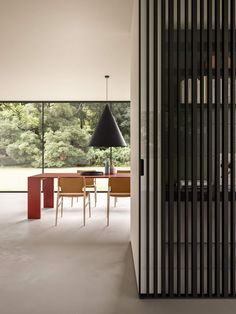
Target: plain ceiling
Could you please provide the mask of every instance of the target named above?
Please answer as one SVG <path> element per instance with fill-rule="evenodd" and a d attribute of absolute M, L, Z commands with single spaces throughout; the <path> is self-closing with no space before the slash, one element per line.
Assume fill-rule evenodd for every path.
<path fill-rule="evenodd" d="M 18 0 L 0 0 L 0 40 L 1 44 L 0 55 L 0 100 L 105 100 L 105 82 L 104 75 L 108 73 L 111 77 L 109 85 L 109 100 L 128 100 L 130 96 L 130 49 L 132 10 L 132 0 Z"/>

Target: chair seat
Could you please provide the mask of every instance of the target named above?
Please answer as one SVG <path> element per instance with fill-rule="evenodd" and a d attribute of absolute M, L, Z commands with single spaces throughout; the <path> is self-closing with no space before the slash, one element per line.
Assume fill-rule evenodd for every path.
<path fill-rule="evenodd" d="M 72 197 L 83 197 L 84 195 L 84 193 L 59 193 L 60 196 L 67 197 L 65 196 Z M 89 192 L 87 190 L 85 193 L 87 197 L 89 193 Z"/>
<path fill-rule="evenodd" d="M 110 196 L 117 197 L 130 197 L 130 193 L 110 193 Z"/>

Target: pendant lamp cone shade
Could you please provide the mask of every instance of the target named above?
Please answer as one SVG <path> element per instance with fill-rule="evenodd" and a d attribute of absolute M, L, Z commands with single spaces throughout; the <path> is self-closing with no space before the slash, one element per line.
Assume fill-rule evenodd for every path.
<path fill-rule="evenodd" d="M 90 141 L 89 146 L 98 147 L 122 147 L 126 146 L 126 143 L 116 122 L 114 118 L 108 105 L 107 104 L 99 121 L 95 131 Z"/>

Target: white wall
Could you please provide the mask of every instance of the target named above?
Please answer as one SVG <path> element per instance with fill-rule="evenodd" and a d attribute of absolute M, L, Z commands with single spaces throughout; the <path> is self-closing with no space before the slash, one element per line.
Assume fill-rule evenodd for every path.
<path fill-rule="evenodd" d="M 109 99 L 114 100 L 130 100 L 130 35 L 132 11 L 132 0 L 19 0 L 0 0 L 0 40 L 1 44 L 0 55 L 0 100 L 105 100 L 105 74 L 111 74 L 109 92 Z"/>
<path fill-rule="evenodd" d="M 158 2 L 158 9 L 155 13 L 155 17 L 158 23 L 158 56 L 154 55 L 154 12 L 155 8 L 154 4 L 156 0 L 150 0 L 148 7 L 146 0 L 140 0 L 140 27 L 138 23 L 139 14 L 138 5 L 139 0 L 136 0 L 134 9 L 132 35 L 132 50 L 131 92 L 131 142 L 132 148 L 131 155 L 132 177 L 131 225 L 131 240 L 137 278 L 140 278 L 139 287 L 140 294 L 154 293 L 154 283 L 155 269 L 158 269 L 158 288 L 160 292 L 160 263 L 161 253 L 160 251 L 161 229 L 159 224 L 158 229 L 158 238 L 155 238 L 155 232 L 153 223 L 158 215 L 158 222 L 160 222 L 161 196 L 161 129 L 161 11 L 161 1 Z M 140 190 L 139 187 L 139 158 L 143 159 L 144 163 L 144 173 L 140 178 Z M 157 265 L 154 264 L 155 240 L 159 241 L 158 250 L 158 258 Z M 156 85 L 155 74 L 155 59 L 158 63 L 158 86 Z M 158 114 L 158 134 L 154 134 L 154 127 L 156 123 L 154 114 Z M 155 135 L 157 135 L 158 145 L 158 155 L 155 154 L 155 147 L 154 143 Z M 159 203 L 158 210 L 154 207 L 154 197 L 156 196 Z M 147 30 L 147 11 L 149 8 L 149 26 Z M 156 169 L 155 165 L 158 157 L 158 173 L 155 173 Z M 158 179 L 157 183 L 158 191 L 154 189 L 158 174 Z M 154 96 L 154 92 L 157 87 L 157 100 Z M 140 42 L 140 64 L 139 61 L 139 40 Z M 139 132 L 140 130 L 140 151 L 139 150 Z M 147 253 L 149 258 L 149 264 L 147 264 Z M 149 46 L 149 54 L 147 54 L 147 46 Z M 147 208 L 147 200 L 149 200 L 149 205 Z M 140 76 L 140 89 L 139 86 L 139 74 Z M 139 28 L 140 30 L 140 39 L 138 32 Z M 147 147 L 150 152 L 147 154 Z M 147 143 L 147 133 L 149 138 Z M 138 105 L 140 100 L 140 109 Z"/>
<path fill-rule="evenodd" d="M 131 242 L 136 275 L 137 284 L 138 284 L 139 272 L 139 136 L 138 138 L 139 130 L 139 52 L 139 35 L 138 28 L 139 30 L 138 11 L 138 0 L 135 0 L 134 3 L 132 25 L 132 41 L 131 56 L 131 148 L 132 146 L 131 155 Z"/>

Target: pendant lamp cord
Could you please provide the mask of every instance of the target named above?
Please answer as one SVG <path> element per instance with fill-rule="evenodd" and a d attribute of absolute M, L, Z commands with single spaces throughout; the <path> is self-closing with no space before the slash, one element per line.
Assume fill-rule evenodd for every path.
<path fill-rule="evenodd" d="M 108 101 L 108 85 L 109 75 L 107 75 L 105 76 L 106 82 L 106 101 Z M 110 166 L 112 166 L 112 147 L 110 147 Z"/>
<path fill-rule="evenodd" d="M 109 75 L 107 75 L 105 76 L 106 82 L 106 101 L 108 101 L 108 85 Z"/>

